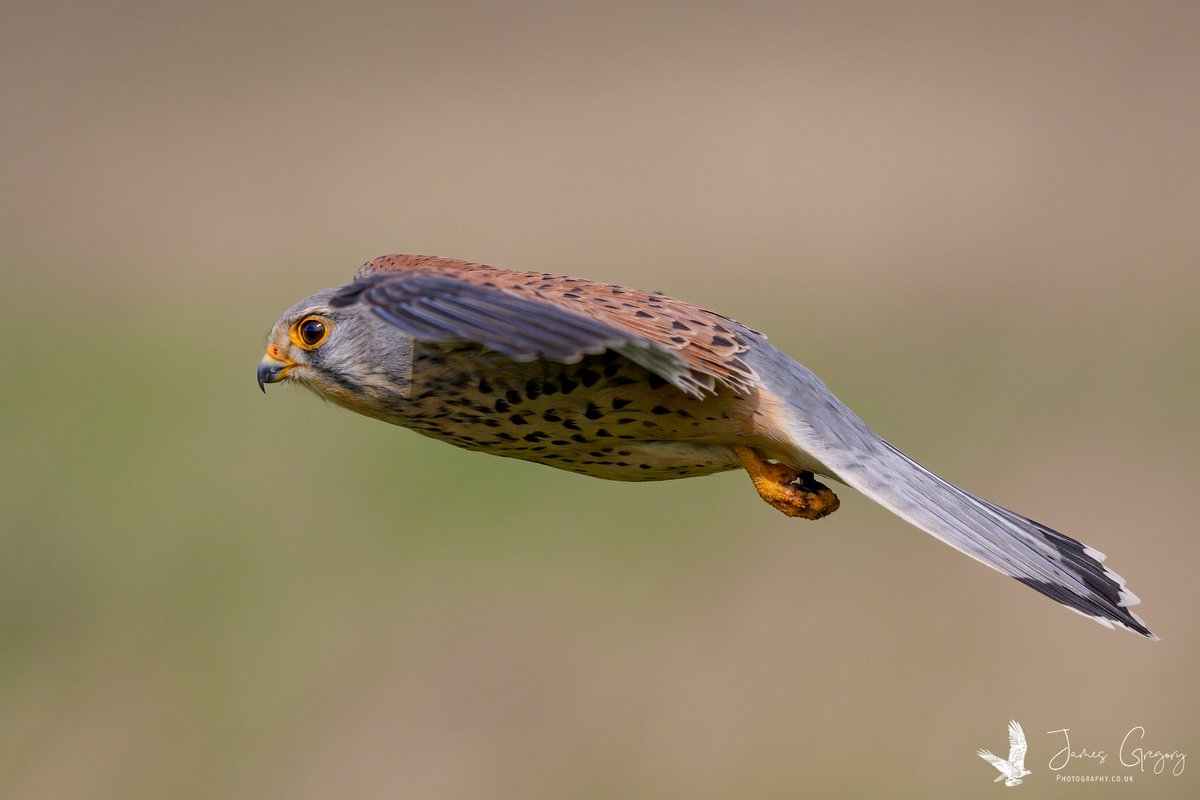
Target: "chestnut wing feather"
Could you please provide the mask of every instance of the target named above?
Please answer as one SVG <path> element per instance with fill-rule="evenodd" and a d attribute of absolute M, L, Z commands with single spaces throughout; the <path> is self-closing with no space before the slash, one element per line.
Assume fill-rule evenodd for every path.
<path fill-rule="evenodd" d="M 529 317 L 509 317 L 508 322 L 523 327 L 525 320 L 551 313 L 556 321 L 567 319 L 553 312 L 563 312 L 576 321 L 597 324 L 619 333 L 620 342 L 606 345 L 695 397 L 716 392 L 720 383 L 743 395 L 752 391 L 760 378 L 740 356 L 748 350 L 749 337 L 761 336 L 720 315 L 670 297 L 579 278 L 542 273 L 513 271 L 476 263 L 431 256 L 385 255 L 363 265 L 354 276 L 358 282 L 388 277 L 405 278 L 420 275 L 445 277 L 488 290 L 511 301 L 526 300 Z"/>
<path fill-rule="evenodd" d="M 429 341 L 468 341 L 487 347 L 517 361 L 530 361 L 541 358 L 560 363 L 576 363 L 585 355 L 598 354 L 611 348 L 652 369 L 651 365 L 668 368 L 658 370 L 664 379 L 672 380 L 683 365 L 675 355 L 658 347 L 652 341 L 607 323 L 549 304 L 446 275 L 400 272 L 367 277 L 345 287 L 330 299 L 334 308 L 361 303 L 388 322 L 417 339 Z"/>

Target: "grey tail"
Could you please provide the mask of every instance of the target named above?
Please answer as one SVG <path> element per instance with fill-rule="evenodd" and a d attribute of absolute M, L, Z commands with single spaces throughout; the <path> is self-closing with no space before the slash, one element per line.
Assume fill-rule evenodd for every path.
<path fill-rule="evenodd" d="M 1130 608 L 1142 601 L 1127 588 L 1123 578 L 1103 565 L 1104 554 L 1046 526 L 981 498 L 942 479 L 878 437 L 869 457 L 855 464 L 840 465 L 835 476 L 910 523 L 977 560 L 1106 627 L 1120 626 L 1152 639 L 1158 639 Z"/>
<path fill-rule="evenodd" d="M 824 468 L 819 471 L 851 486 L 915 526 L 986 565 L 1017 580 L 1069 608 L 1110 628 L 1119 626 L 1152 639 L 1158 639 L 1130 609 L 1140 601 L 1119 575 L 1103 566 L 1105 555 L 1074 539 L 974 495 L 937 476 L 877 436 L 809 370 L 778 351 L 763 348 L 768 360 L 756 366 L 766 373 L 790 373 L 786 400 L 795 411 L 793 432 L 806 455 L 817 459 Z"/>
<path fill-rule="evenodd" d="M 974 495 L 937 476 L 877 436 L 869 456 L 857 462 L 838 465 L 836 477 L 918 527 L 964 553 L 1110 629 L 1117 625 L 1152 639 L 1158 639 L 1129 608 L 1141 602 L 1126 586 L 1123 578 L 1103 565 L 1105 555 L 1062 533 Z"/>

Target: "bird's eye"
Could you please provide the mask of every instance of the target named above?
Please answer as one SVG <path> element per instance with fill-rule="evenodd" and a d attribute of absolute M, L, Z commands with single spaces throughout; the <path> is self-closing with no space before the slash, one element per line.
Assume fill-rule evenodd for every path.
<path fill-rule="evenodd" d="M 292 338 L 298 345 L 305 349 L 315 349 L 325 342 L 331 331 L 332 325 L 322 318 L 314 316 L 310 316 L 303 319 L 293 327 Z"/>

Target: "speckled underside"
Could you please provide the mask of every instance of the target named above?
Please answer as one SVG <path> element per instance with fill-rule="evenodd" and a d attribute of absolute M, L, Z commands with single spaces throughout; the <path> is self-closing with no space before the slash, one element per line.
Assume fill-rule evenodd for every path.
<path fill-rule="evenodd" d="M 521 363 L 476 346 L 417 344 L 414 355 L 411 398 L 380 410 L 377 416 L 463 448 L 532 461 L 591 476 L 620 480 L 641 481 L 690 477 L 737 468 L 739 464 L 729 447 L 716 442 L 731 440 L 746 425 L 752 402 L 725 390 L 700 399 L 686 395 L 665 380 L 612 351 L 585 357 L 575 364 L 558 364 L 543 360 Z"/>

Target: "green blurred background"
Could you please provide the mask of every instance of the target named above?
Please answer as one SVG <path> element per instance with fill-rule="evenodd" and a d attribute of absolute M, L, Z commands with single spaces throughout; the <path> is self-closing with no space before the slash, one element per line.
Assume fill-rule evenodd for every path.
<path fill-rule="evenodd" d="M 1130 786 L 1058 785 L 1046 764 L 1068 726 L 1077 745 L 1110 752 L 1109 764 L 1072 766 L 1068 774 L 1131 774 L 1114 763 L 1123 733 L 1143 724 L 1148 747 L 1200 751 L 1196 512 L 1200 324 L 1199 7 L 1181 3 L 920 4 L 504 3 L 50 3 L 6 5 L 0 33 L 0 205 L 4 310 L 0 523 L 0 798 L 520 798 L 893 796 L 949 799 L 1000 788 L 974 749 L 1005 750 L 1005 723 L 1018 718 L 1031 739 L 1024 797 L 1197 797 L 1196 775 L 1138 775 Z M 252 374 L 276 314 L 309 292 L 347 280 L 359 263 L 386 252 L 436 253 L 517 268 L 567 272 L 667 292 L 742 319 L 814 369 L 879 432 L 950 479 L 1088 541 L 1129 579 L 1161 644 L 1106 630 L 983 568 L 844 489 L 842 511 L 820 524 L 787 520 L 760 502 L 744 475 L 626 486 L 464 452 L 327 406 L 295 388 L 259 394 Z"/>

